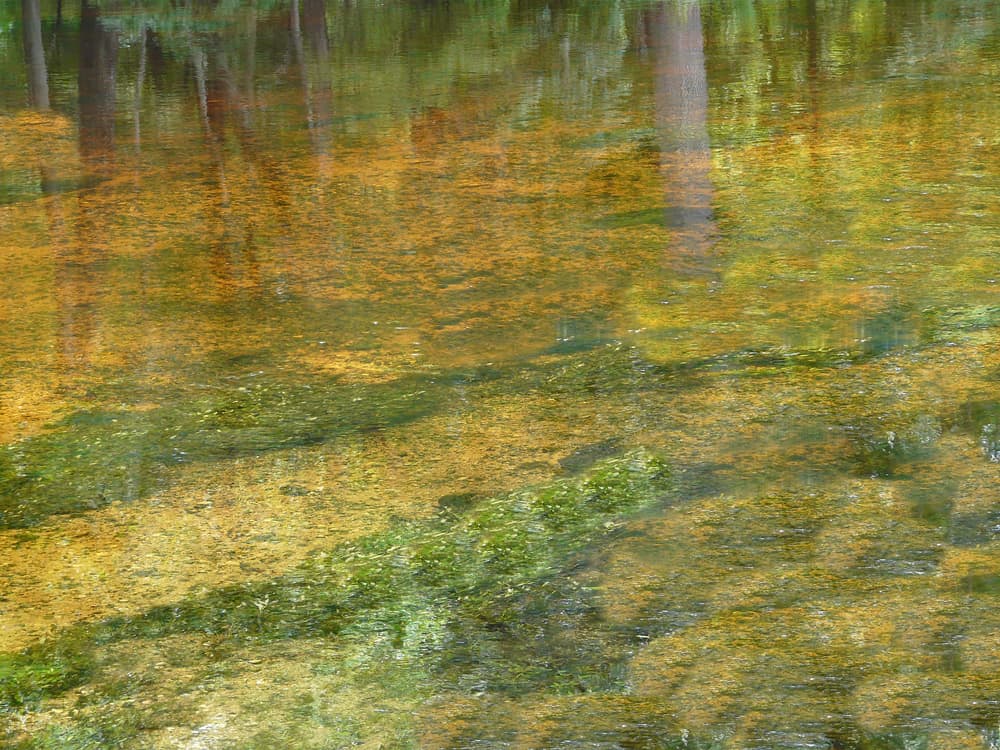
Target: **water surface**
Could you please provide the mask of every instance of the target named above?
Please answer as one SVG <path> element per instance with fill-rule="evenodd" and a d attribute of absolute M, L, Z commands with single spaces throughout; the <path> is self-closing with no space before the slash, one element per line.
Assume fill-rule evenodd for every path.
<path fill-rule="evenodd" d="M 0 0 L 0 738 L 15 748 L 311 748 L 996 747 L 1000 740 L 1000 496 L 1000 336 L 1000 11 L 990 0 L 421 2 L 304 0 L 168 4 Z"/>

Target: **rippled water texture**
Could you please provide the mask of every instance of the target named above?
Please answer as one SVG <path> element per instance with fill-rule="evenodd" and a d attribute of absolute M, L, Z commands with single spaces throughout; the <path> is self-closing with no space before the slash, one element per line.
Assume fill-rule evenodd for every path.
<path fill-rule="evenodd" d="M 23 750 L 114 748 L 994 748 L 1000 746 L 1000 9 L 993 0 L 450 0 L 0 1 L 0 745 Z"/>

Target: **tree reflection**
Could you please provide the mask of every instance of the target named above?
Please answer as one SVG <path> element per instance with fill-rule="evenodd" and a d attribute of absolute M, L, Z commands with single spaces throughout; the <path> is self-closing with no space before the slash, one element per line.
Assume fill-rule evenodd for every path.
<path fill-rule="evenodd" d="M 293 29 L 295 49 L 300 68 L 311 140 L 317 153 L 321 154 L 327 151 L 320 136 L 321 129 L 328 127 L 333 115 L 329 36 L 326 24 L 326 0 L 303 0 L 300 11 L 297 7 L 299 0 L 293 0 Z M 314 65 L 308 65 L 302 42 L 303 34 L 308 41 L 314 60 Z M 299 25 L 298 16 L 302 19 Z"/>
<path fill-rule="evenodd" d="M 23 36 L 26 62 L 28 70 L 28 81 L 29 105 L 37 109 L 48 109 L 50 105 L 47 70 L 41 32 L 41 16 L 39 0 L 22 0 L 23 26 Z"/>
<path fill-rule="evenodd" d="M 86 169 L 94 176 L 109 173 L 114 150 L 114 128 L 116 97 L 116 77 L 119 45 L 117 32 L 102 25 L 98 8 L 83 0 L 81 7 L 80 32 L 80 52 L 78 74 L 80 128 L 79 132 L 80 152 Z"/>
<path fill-rule="evenodd" d="M 713 191 L 710 174 L 711 158 L 707 125 L 708 107 L 708 91 L 699 3 L 685 0 L 671 0 L 649 11 L 646 23 L 651 44 L 655 49 L 655 121 L 660 142 L 660 166 L 663 179 L 666 205 L 666 223 L 673 231 L 673 253 L 693 263 L 708 251 L 714 229 L 712 205 Z"/>
<path fill-rule="evenodd" d="M 199 111 L 204 131 L 212 187 L 210 200 L 206 201 L 211 268 L 219 293 L 228 298 L 238 291 L 245 273 L 252 288 L 259 288 L 260 280 L 254 237 L 253 219 L 233 211 L 225 145 L 227 125 L 232 119 L 246 156 L 246 146 L 253 141 L 252 113 L 248 102 L 253 95 L 253 75 L 251 67 L 246 92 L 241 92 L 236 76 L 229 70 L 227 53 L 215 49 L 214 39 L 205 47 L 191 43 L 191 59 L 194 72 Z M 215 61 L 210 61 L 209 52 L 215 53 Z M 256 39 L 255 35 L 249 39 L 253 48 Z"/>
<path fill-rule="evenodd" d="M 101 275 L 107 260 L 107 207 L 98 182 L 110 176 L 114 171 L 116 82 L 119 43 L 117 33 L 104 25 L 96 7 L 83 0 L 81 5 L 78 80 L 79 102 L 79 150 L 84 180 L 94 188 L 79 191 L 75 210 L 71 210 L 57 194 L 48 203 L 48 214 L 56 263 L 56 298 L 58 303 L 60 350 L 64 368 L 73 370 L 88 366 L 93 358 L 99 331 L 97 310 L 101 295 Z M 67 225 L 67 214 L 75 216 L 72 230 Z"/>

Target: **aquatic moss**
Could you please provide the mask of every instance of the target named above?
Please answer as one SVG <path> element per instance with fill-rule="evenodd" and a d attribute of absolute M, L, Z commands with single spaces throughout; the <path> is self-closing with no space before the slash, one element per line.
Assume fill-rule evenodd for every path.
<path fill-rule="evenodd" d="M 350 434 L 388 429 L 437 413 L 448 404 L 456 384 L 470 389 L 469 398 L 489 398 L 539 390 L 552 394 L 589 392 L 610 394 L 646 388 L 662 389 L 673 373 L 644 363 L 626 346 L 603 346 L 584 354 L 521 360 L 494 367 L 410 376 L 386 383 L 350 384 L 331 378 L 302 378 L 292 381 L 277 380 L 264 375 L 195 390 L 179 389 L 160 393 L 128 392 L 106 394 L 107 400 L 157 402 L 156 409 L 98 408 L 75 411 L 36 436 L 0 448 L 0 528 L 32 527 L 51 515 L 86 512 L 116 501 L 131 502 L 168 486 L 170 468 L 179 464 L 222 460 L 297 447 L 322 444 Z"/>
<path fill-rule="evenodd" d="M 160 393 L 111 393 L 115 401 L 156 401 L 156 409 L 96 408 L 74 412 L 39 435 L 0 448 L 0 528 L 27 528 L 54 514 L 87 512 L 115 501 L 132 502 L 168 486 L 170 467 L 178 464 L 223 460 L 271 451 L 324 443 L 352 433 L 388 429 L 437 413 L 449 403 L 454 384 L 465 386 L 467 398 L 488 398 L 536 391 L 552 395 L 589 393 L 603 396 L 691 386 L 701 373 L 736 370 L 747 373 L 774 368 L 835 366 L 843 363 L 845 354 L 770 350 L 746 350 L 669 366 L 652 364 L 631 347 L 604 344 L 586 352 L 569 355 L 546 354 L 500 366 L 407 377 L 389 383 L 349 384 L 325 377 L 286 382 L 263 376 L 191 392 L 183 389 Z M 568 457 L 566 471 L 579 471 L 618 447 L 611 441 L 593 455 Z"/>
<path fill-rule="evenodd" d="M 290 382 L 263 376 L 221 383 L 192 392 L 183 388 L 161 393 L 124 392 L 105 395 L 108 402 L 156 401 L 156 409 L 94 408 L 74 412 L 39 435 L 0 448 L 0 528 L 27 528 L 54 514 L 86 512 L 114 501 L 130 502 L 167 487 L 170 467 L 178 464 L 218 460 L 328 442 L 352 433 L 388 429 L 437 413 L 451 402 L 454 386 L 462 385 L 468 399 L 485 399 L 532 392 L 578 397 L 582 393 L 606 397 L 696 386 L 704 375 L 726 372 L 765 377 L 779 370 L 839 368 L 885 354 L 882 349 L 857 351 L 769 347 L 738 350 L 682 362 L 655 364 L 633 347 L 605 343 L 575 354 L 542 352 L 532 357 L 495 366 L 411 376 L 387 383 L 347 384 L 332 378 L 300 378 Z M 865 475 L 893 473 L 899 448 L 865 443 L 858 450 L 860 470 Z M 591 463 L 586 456 L 570 456 L 565 469 L 575 472 Z"/>
<path fill-rule="evenodd" d="M 962 305 L 942 308 L 929 308 L 923 311 L 922 340 L 931 343 L 956 342 L 967 342 L 973 338 L 977 332 L 989 330 L 1000 326 L 1000 307 L 993 305 Z"/>
<path fill-rule="evenodd" d="M 91 645 L 84 632 L 78 630 L 69 632 L 60 640 L 43 643 L 17 654 L 0 654 L 0 711 L 29 707 L 47 696 L 61 692 L 67 687 L 83 682 L 92 674 L 94 663 Z"/>
<path fill-rule="evenodd" d="M 435 410 L 443 390 L 428 388 L 423 380 L 403 379 L 389 384 L 345 385 L 330 379 L 301 383 L 261 382 L 241 387 L 219 388 L 195 397 L 181 392 L 162 394 L 161 405 L 154 410 L 82 410 L 69 415 L 46 432 L 0 449 L 0 528 L 28 527 L 53 514 L 80 512 L 104 506 L 114 500 L 133 501 L 165 485 L 167 468 L 180 463 L 219 460 L 320 443 L 356 431 L 381 429 L 415 420 Z"/>
<path fill-rule="evenodd" d="M 458 517 L 449 509 L 425 521 L 403 522 L 383 532 L 322 552 L 285 576 L 259 585 L 229 587 L 175 605 L 154 608 L 141 615 L 74 627 L 40 646 L 15 655 L 0 655 L 0 705 L 9 708 L 29 705 L 89 680 L 102 645 L 129 639 L 154 639 L 188 632 L 215 636 L 215 661 L 248 645 L 277 640 L 325 635 L 363 643 L 378 643 L 399 657 L 432 671 L 461 663 L 452 658 L 458 652 L 488 655 L 498 632 L 521 626 L 523 617 L 547 618 L 531 597 L 557 582 L 588 548 L 617 529 L 622 518 L 664 500 L 672 486 L 671 473 L 662 459 L 641 450 L 599 463 L 586 475 L 483 500 Z M 509 674 L 519 668 L 499 653 L 478 666 Z M 545 679 L 570 671 L 553 668 Z"/>

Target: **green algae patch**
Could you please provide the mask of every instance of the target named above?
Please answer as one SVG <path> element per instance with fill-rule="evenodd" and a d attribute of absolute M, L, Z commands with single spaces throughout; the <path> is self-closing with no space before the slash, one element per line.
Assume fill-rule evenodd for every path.
<path fill-rule="evenodd" d="M 927 341 L 935 343 L 953 342 L 958 343 L 972 343 L 984 332 L 988 333 L 1000 325 L 1000 306 L 984 304 L 976 305 L 972 304 L 940 308 L 929 308 L 923 311 L 923 338 Z"/>
<path fill-rule="evenodd" d="M 31 707 L 47 696 L 58 693 L 73 685 L 81 683 L 89 677 L 93 668 L 92 644 L 89 640 L 81 641 L 81 631 L 71 631 L 62 641 L 43 643 L 17 654 L 0 654 L 0 712 Z"/>
<path fill-rule="evenodd" d="M 101 393 L 105 400 L 119 404 L 113 408 L 88 408 L 71 413 L 40 434 L 0 447 L 0 528 L 29 528 L 55 515 L 84 513 L 117 502 L 134 502 L 171 486 L 172 468 L 185 464 L 214 462 L 302 447 L 326 444 L 351 435 L 389 430 L 432 416 L 449 406 L 455 384 L 469 386 L 469 399 L 484 399 L 542 390 L 553 395 L 577 394 L 581 391 L 609 395 L 668 387 L 678 373 L 649 365 L 627 347 L 606 344 L 589 351 L 558 357 L 543 354 L 499 366 L 406 376 L 389 382 L 347 383 L 328 377 L 304 377 L 289 381 L 264 375 L 193 389 L 180 388 L 160 393 Z M 123 401 L 156 402 L 154 409 L 130 408 Z"/>
<path fill-rule="evenodd" d="M 84 512 L 118 501 L 132 502 L 166 486 L 169 467 L 185 463 L 224 460 L 278 450 L 324 443 L 353 432 L 379 430 L 422 418 L 437 408 L 443 392 L 417 377 L 387 383 L 353 385 L 326 378 L 292 384 L 262 379 L 244 386 L 219 387 L 206 393 L 172 392 L 164 395 L 156 409 L 89 409 L 72 413 L 40 435 L 0 448 L 0 528 L 27 528 L 52 515 Z"/>
<path fill-rule="evenodd" d="M 514 635 L 549 619 L 543 600 L 558 589 L 570 570 L 586 563 L 601 541 L 616 533 L 626 518 L 666 501 L 674 484 L 664 460 L 640 450 L 599 462 L 583 475 L 482 500 L 460 515 L 448 507 L 427 520 L 400 522 L 387 530 L 321 553 L 286 575 L 262 584 L 228 587 L 169 606 L 154 608 L 139 616 L 77 626 L 22 654 L 0 656 L 0 700 L 4 709 L 30 709 L 44 699 L 85 684 L 87 693 L 98 692 L 114 668 L 114 653 L 129 645 L 191 634 L 212 644 L 204 669 L 216 673 L 246 650 L 323 637 L 350 655 L 352 677 L 396 694 L 426 697 L 442 685 L 481 684 L 485 679 L 501 690 L 543 686 L 553 690 L 576 673 L 583 676 L 572 689 L 606 689 L 614 679 L 600 676 L 598 653 L 591 664 L 534 665 L 538 655 L 512 653 Z"/>
<path fill-rule="evenodd" d="M 107 637 L 151 637 L 197 631 L 243 639 L 302 637 L 371 628 L 398 635 L 402 643 L 411 630 L 434 630 L 428 623 L 451 622 L 457 615 L 487 619 L 502 616 L 503 605 L 548 577 L 557 575 L 568 561 L 617 527 L 618 518 L 663 500 L 671 486 L 670 473 L 663 460 L 643 451 L 604 461 L 585 476 L 484 500 L 459 517 L 449 510 L 423 521 L 403 522 L 386 531 L 319 554 L 288 575 L 261 585 L 228 587 L 178 606 L 157 608 L 131 620 L 106 623 Z"/>

